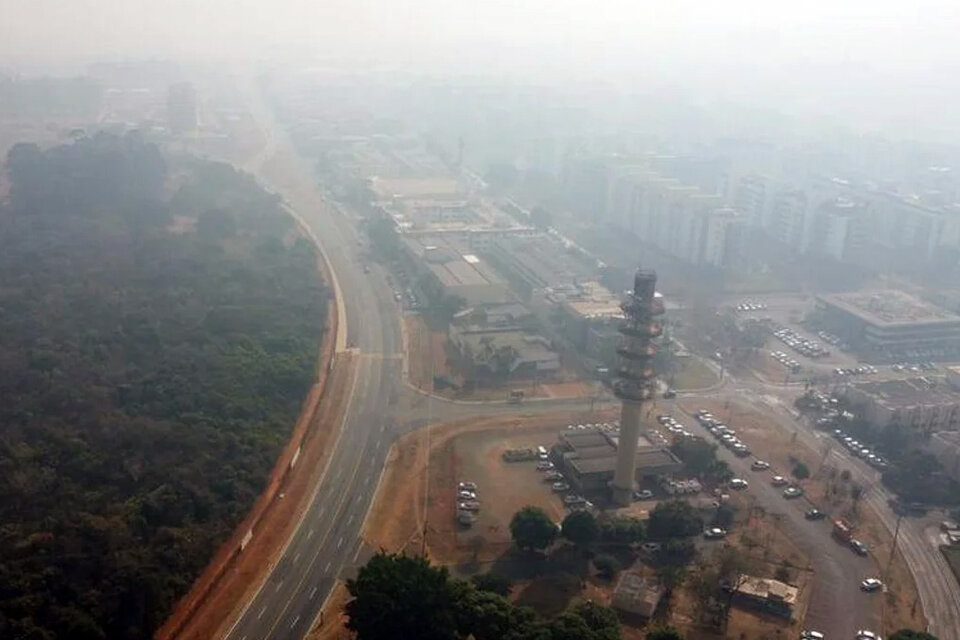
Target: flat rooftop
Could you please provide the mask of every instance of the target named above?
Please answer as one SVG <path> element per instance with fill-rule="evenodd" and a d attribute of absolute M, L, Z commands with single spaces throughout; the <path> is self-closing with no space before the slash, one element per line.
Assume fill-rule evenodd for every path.
<path fill-rule="evenodd" d="M 791 606 L 796 602 L 799 592 L 798 588 L 783 582 L 772 579 L 744 575 L 740 577 L 739 584 L 737 591 L 760 599 L 780 601 Z"/>
<path fill-rule="evenodd" d="M 588 319 L 613 318 L 622 318 L 621 300 L 619 296 L 611 292 L 596 281 L 587 281 L 579 284 L 575 293 L 566 295 L 562 302 L 562 306 L 575 316 Z"/>
<path fill-rule="evenodd" d="M 431 199 L 436 198 L 447 199 L 461 197 L 458 182 L 451 178 L 383 178 L 375 176 L 370 179 L 370 187 L 381 201 L 397 198 Z"/>
<path fill-rule="evenodd" d="M 925 377 L 930 384 L 919 378 L 871 382 L 855 383 L 853 387 L 874 397 L 881 402 L 889 406 L 913 406 L 960 402 L 960 395 L 950 387 L 944 377 Z"/>
<path fill-rule="evenodd" d="M 596 277 L 596 265 L 577 253 L 557 238 L 541 233 L 518 235 L 500 238 L 496 243 L 501 259 L 508 262 L 508 267 L 513 269 L 535 288 L 553 288 L 572 285 L 581 280 Z"/>
<path fill-rule="evenodd" d="M 615 468 L 618 443 L 618 438 L 595 430 L 560 434 L 560 440 L 571 449 L 564 454 L 576 470 L 581 474 L 612 472 Z M 668 450 L 656 447 L 646 437 L 640 436 L 638 440 L 638 448 L 636 453 L 637 469 L 668 469 L 672 467 L 679 467 L 679 461 Z"/>
<path fill-rule="evenodd" d="M 469 249 L 444 236 L 409 236 L 405 235 L 400 238 L 411 253 L 424 262 L 444 286 L 453 288 L 463 286 L 494 285 L 506 288 L 506 282 L 484 261 Z"/>
<path fill-rule="evenodd" d="M 878 291 L 818 295 L 818 300 L 854 315 L 871 324 L 883 327 L 918 325 L 932 325 L 946 323 L 960 323 L 960 316 L 952 312 L 907 293 L 896 290 L 882 290 Z"/>

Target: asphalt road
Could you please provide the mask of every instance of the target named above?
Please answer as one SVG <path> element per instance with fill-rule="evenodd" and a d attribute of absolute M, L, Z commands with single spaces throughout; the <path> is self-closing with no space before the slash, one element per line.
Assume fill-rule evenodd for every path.
<path fill-rule="evenodd" d="M 375 273 L 363 274 L 355 229 L 331 207 L 318 207 L 315 200 L 285 193 L 291 206 L 320 239 L 340 283 L 346 309 L 347 343 L 357 352 L 358 361 L 339 437 L 330 455 L 327 468 L 282 555 L 226 637 L 232 640 L 301 639 L 311 628 L 338 575 L 345 566 L 352 566 L 360 551 L 360 532 L 395 432 L 389 418 L 399 390 L 401 342 L 398 311 L 384 279 Z M 272 131 L 271 145 L 287 144 L 273 121 L 265 121 L 264 128 Z"/>
<path fill-rule="evenodd" d="M 881 593 L 864 593 L 859 587 L 859 582 L 866 577 L 878 577 L 880 571 L 871 559 L 858 556 L 852 550 L 832 539 L 830 520 L 809 521 L 802 514 L 812 506 L 803 498 L 788 500 L 782 496 L 783 487 L 775 487 L 770 484 L 771 471 L 758 472 L 750 470 L 753 457 L 739 458 L 723 447 L 718 447 L 717 456 L 729 464 L 737 476 L 749 482 L 748 493 L 753 505 L 761 507 L 769 514 L 776 514 L 783 518 L 784 529 L 789 533 L 792 542 L 809 558 L 813 572 L 812 591 L 804 623 L 805 628 L 820 631 L 830 638 L 853 638 L 858 629 L 881 631 Z M 712 442 L 713 437 L 686 413 L 682 423 Z M 675 409 L 671 412 L 679 418 L 681 412 Z M 736 430 L 736 420 L 729 425 Z"/>

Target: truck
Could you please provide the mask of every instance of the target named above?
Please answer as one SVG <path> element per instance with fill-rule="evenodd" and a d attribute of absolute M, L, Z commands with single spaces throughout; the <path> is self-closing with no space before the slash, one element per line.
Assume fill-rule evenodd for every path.
<path fill-rule="evenodd" d="M 836 519 L 833 523 L 832 535 L 835 539 L 844 544 L 848 544 L 852 538 L 852 528 L 848 523 L 841 519 Z"/>

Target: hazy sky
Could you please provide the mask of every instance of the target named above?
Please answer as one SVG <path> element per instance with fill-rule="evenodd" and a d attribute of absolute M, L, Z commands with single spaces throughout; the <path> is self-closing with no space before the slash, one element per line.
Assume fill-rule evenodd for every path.
<path fill-rule="evenodd" d="M 0 70 L 31 58 L 52 61 L 155 57 L 193 60 L 216 58 L 268 59 L 297 56 L 379 59 L 415 70 L 481 72 L 492 75 L 519 75 L 542 80 L 598 79 L 642 87 L 647 80 L 663 81 L 699 97 L 837 115 L 848 121 L 927 127 L 933 137 L 956 125 L 952 107 L 960 100 L 960 0 L 659 0 L 650 3 L 643 0 L 0 0 Z"/>
<path fill-rule="evenodd" d="M 266 51 L 296 47 L 327 54 L 343 51 L 394 55 L 405 52 L 418 59 L 428 51 L 464 52 L 469 60 L 498 59 L 497 51 L 524 52 L 531 57 L 600 61 L 618 65 L 680 57 L 690 61 L 762 60 L 769 64 L 808 59 L 819 61 L 869 61 L 883 67 L 905 67 L 943 61 L 960 62 L 960 48 L 956 41 L 960 19 L 960 3 L 955 0 L 667 0 L 420 0 L 0 0 L 0 62 L 25 57 L 170 55 L 175 57 L 261 55 Z"/>

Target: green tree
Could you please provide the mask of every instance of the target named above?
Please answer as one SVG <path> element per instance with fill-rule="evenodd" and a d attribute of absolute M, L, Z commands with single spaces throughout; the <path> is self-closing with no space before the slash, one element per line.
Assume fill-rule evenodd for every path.
<path fill-rule="evenodd" d="M 647 631 L 645 635 L 645 640 L 685 640 L 685 637 L 675 628 L 671 626 L 656 626 Z"/>
<path fill-rule="evenodd" d="M 509 595 L 512 588 L 512 581 L 505 576 L 496 573 L 488 572 L 489 573 L 479 574 L 472 577 L 471 581 L 478 590 L 488 591 L 505 597 Z"/>
<path fill-rule="evenodd" d="M 651 511 L 647 526 L 649 537 L 656 539 L 664 539 L 678 537 L 689 537 L 697 535 L 703 530 L 703 523 L 702 519 L 695 509 L 688 502 L 681 500 L 671 500 L 658 503 L 656 507 Z"/>
<path fill-rule="evenodd" d="M 804 480 L 810 477 L 810 471 L 806 464 L 802 462 L 798 461 L 794 466 L 792 471 L 792 475 L 798 480 Z"/>
<path fill-rule="evenodd" d="M 604 517 L 598 522 L 599 528 L 599 536 L 603 541 L 624 544 L 632 544 L 642 541 L 644 532 L 643 522 L 639 518 L 624 516 L 618 516 L 616 517 Z"/>
<path fill-rule="evenodd" d="M 607 554 L 602 554 L 596 556 L 592 561 L 600 576 L 608 580 L 613 578 L 620 570 L 620 564 L 614 556 Z"/>
<path fill-rule="evenodd" d="M 618 619 L 612 609 L 590 602 L 585 602 L 562 613 L 549 623 L 550 640 L 618 640 L 622 637 Z"/>
<path fill-rule="evenodd" d="M 567 515 L 561 523 L 561 535 L 579 547 L 586 548 L 596 540 L 599 533 L 599 529 L 596 520 L 592 514 L 586 511 L 576 511 Z"/>
<path fill-rule="evenodd" d="M 511 536 L 514 542 L 519 548 L 526 550 L 542 550 L 547 548 L 555 539 L 557 535 L 557 527 L 542 509 L 532 506 L 526 506 L 513 515 L 510 525 Z"/>
<path fill-rule="evenodd" d="M 461 637 L 456 613 L 457 593 L 451 585 L 446 569 L 432 567 L 426 559 L 382 552 L 377 554 L 359 570 L 356 578 L 347 581 L 347 588 L 352 598 L 344 609 L 349 618 L 346 627 L 357 633 L 358 640 L 380 640 L 388 638 L 424 638 L 430 640 L 456 640 Z"/>

